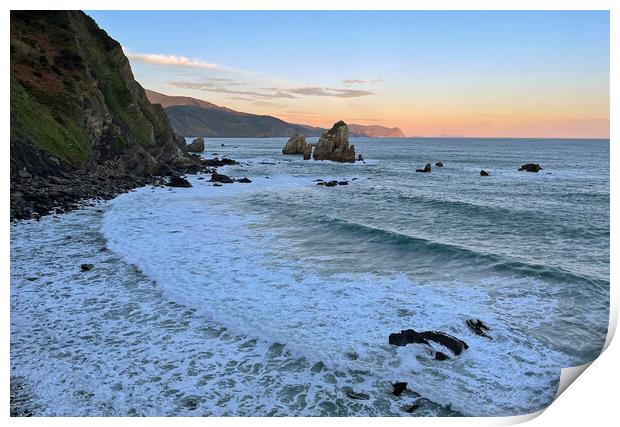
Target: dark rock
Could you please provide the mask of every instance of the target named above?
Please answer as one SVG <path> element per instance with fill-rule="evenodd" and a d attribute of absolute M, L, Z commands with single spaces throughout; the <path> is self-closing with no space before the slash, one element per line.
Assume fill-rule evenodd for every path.
<path fill-rule="evenodd" d="M 93 264 L 89 264 L 85 263 L 86 264 L 81 264 L 81 270 L 85 272 L 86 271 L 88 271 L 94 268 L 94 266 Z"/>
<path fill-rule="evenodd" d="M 414 412 L 419 408 L 419 404 L 417 403 L 412 404 L 412 405 L 405 409 L 405 412 L 409 413 L 413 413 Z"/>
<path fill-rule="evenodd" d="M 312 154 L 313 146 L 312 144 L 307 144 L 306 148 L 304 151 L 303 156 L 303 160 L 310 160 Z"/>
<path fill-rule="evenodd" d="M 417 332 L 411 328 L 407 330 L 403 330 L 399 333 L 393 333 L 389 335 L 389 344 L 399 346 L 404 346 L 408 344 L 415 343 L 430 345 L 428 341 L 432 341 L 441 345 L 451 350 L 456 356 L 469 347 L 464 341 L 445 333 L 436 331 L 431 331 Z"/>
<path fill-rule="evenodd" d="M 234 160 L 226 158 L 220 159 L 216 157 L 217 158 L 211 159 L 206 159 L 201 162 L 204 164 L 210 167 L 218 167 L 230 165 L 234 165 L 238 164 L 238 162 Z"/>
<path fill-rule="evenodd" d="M 393 389 L 392 394 L 396 396 L 399 396 L 406 390 L 408 382 L 397 382 L 392 384 Z"/>
<path fill-rule="evenodd" d="M 325 186 L 329 187 L 333 187 L 337 185 L 338 183 L 338 181 L 334 180 L 328 182 L 327 183 L 326 181 Z"/>
<path fill-rule="evenodd" d="M 340 181 L 339 180 L 338 185 L 348 185 L 348 181 Z"/>
<path fill-rule="evenodd" d="M 187 168 L 191 166 L 192 166 L 192 161 L 190 158 L 186 157 L 177 157 L 172 161 L 172 165 L 179 168 Z"/>
<path fill-rule="evenodd" d="M 175 175 L 171 176 L 169 181 L 166 186 L 172 187 L 176 187 L 187 188 L 192 187 L 191 183 L 187 180 L 186 179 L 179 176 Z"/>
<path fill-rule="evenodd" d="M 352 399 L 359 400 L 367 400 L 369 399 L 369 395 L 362 393 L 355 392 L 354 390 L 348 389 L 345 392 L 348 397 Z"/>
<path fill-rule="evenodd" d="M 442 162 L 440 161 L 436 163 L 435 162 L 435 166 L 439 167 L 443 167 L 444 166 Z"/>
<path fill-rule="evenodd" d="M 421 172 L 426 173 L 431 172 L 431 164 L 429 163 L 427 163 L 424 168 L 425 169 L 416 169 L 416 172 Z"/>
<path fill-rule="evenodd" d="M 187 151 L 190 152 L 203 152 L 205 147 L 204 140 L 204 138 L 200 137 L 198 137 L 193 140 L 187 147 Z"/>
<path fill-rule="evenodd" d="M 361 153 L 359 153 L 357 159 L 357 161 L 364 161 L 363 157 Z"/>
<path fill-rule="evenodd" d="M 537 172 L 543 169 L 539 164 L 529 163 L 521 166 L 518 170 L 520 171 Z"/>
<path fill-rule="evenodd" d="M 321 185 L 324 186 L 326 183 L 322 181 L 321 182 L 317 182 L 316 186 L 317 185 Z"/>
<path fill-rule="evenodd" d="M 324 132 L 316 144 L 312 157 L 316 160 L 329 160 L 339 162 L 349 162 L 351 163 L 355 161 L 355 150 L 353 145 L 349 146 L 348 136 L 349 132 L 348 127 L 345 122 L 341 121 L 335 123 L 331 129 Z"/>
<path fill-rule="evenodd" d="M 485 171 L 486 170 L 481 170 L 480 172 L 480 176 L 489 176 L 489 172 Z"/>
<path fill-rule="evenodd" d="M 210 182 L 229 183 L 233 183 L 234 179 L 222 174 L 218 174 L 217 172 L 213 172 L 211 176 L 211 178 Z"/>
<path fill-rule="evenodd" d="M 445 354 L 443 352 L 437 351 L 435 354 L 435 360 L 442 361 L 449 359 L 449 357 Z"/>
<path fill-rule="evenodd" d="M 223 185 L 219 183 L 215 183 L 211 186 L 217 187 L 221 187 Z"/>
<path fill-rule="evenodd" d="M 479 319 L 467 319 L 466 322 L 467 326 L 478 335 L 483 336 L 487 338 L 492 339 L 492 337 L 485 332 L 490 330 L 490 329 L 486 324 Z"/>
<path fill-rule="evenodd" d="M 241 179 L 236 180 L 238 181 L 236 182 L 243 183 L 251 183 L 252 181 L 246 177 L 245 177 Z"/>
<path fill-rule="evenodd" d="M 322 179 L 317 179 L 313 180 L 313 182 L 320 182 L 325 180 Z"/>

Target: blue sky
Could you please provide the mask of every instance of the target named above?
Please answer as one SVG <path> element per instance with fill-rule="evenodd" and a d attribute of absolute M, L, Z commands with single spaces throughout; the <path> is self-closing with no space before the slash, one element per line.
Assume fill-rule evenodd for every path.
<path fill-rule="evenodd" d="M 607 136 L 609 131 L 609 14 L 604 11 L 534 11 L 528 12 L 446 11 L 311 11 L 304 12 L 282 11 L 87 11 L 89 15 L 126 49 L 137 80 L 148 88 L 166 93 L 192 96 L 243 111 L 275 115 L 286 120 L 326 126 L 341 118 L 353 122 L 401 127 L 407 134 L 430 135 L 505 136 Z"/>

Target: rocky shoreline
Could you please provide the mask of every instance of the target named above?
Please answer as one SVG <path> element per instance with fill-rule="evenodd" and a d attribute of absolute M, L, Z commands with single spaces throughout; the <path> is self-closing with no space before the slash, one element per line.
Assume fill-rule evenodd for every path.
<path fill-rule="evenodd" d="M 47 175 L 33 175 L 24 168 L 12 175 L 10 185 L 10 220 L 37 219 L 45 215 L 67 212 L 77 208 L 86 200 L 108 200 L 134 189 L 148 185 L 167 185 L 173 180 L 187 174 L 214 173 L 218 167 L 237 163 L 234 159 L 222 158 L 204 159 L 197 155 L 189 155 L 183 158 L 185 161 L 183 166 L 178 166 L 179 162 L 172 162 L 162 165 L 156 174 L 140 174 L 128 172 L 126 167 L 119 167 L 119 163 L 123 166 L 121 161 L 99 166 L 92 171 L 59 169 Z"/>

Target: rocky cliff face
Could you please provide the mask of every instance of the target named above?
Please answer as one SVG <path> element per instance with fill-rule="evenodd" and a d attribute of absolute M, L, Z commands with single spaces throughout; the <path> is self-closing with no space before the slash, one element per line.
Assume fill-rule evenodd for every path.
<path fill-rule="evenodd" d="M 33 162 L 42 162 L 51 166 L 60 164 L 69 169 L 84 169 L 93 168 L 109 160 L 116 161 L 121 156 L 130 152 L 147 153 L 159 161 L 166 161 L 183 153 L 184 141 L 175 136 L 162 108 L 149 102 L 142 87 L 135 81 L 128 61 L 119 43 L 112 39 L 88 15 L 78 11 L 12 11 L 11 16 L 11 62 L 10 67 L 11 83 L 11 127 L 12 165 L 33 168 L 28 173 L 44 175 L 49 168 L 37 168 Z M 38 152 L 38 159 L 31 158 L 31 152 Z M 22 148 L 25 143 L 31 147 Z"/>
<path fill-rule="evenodd" d="M 72 173 L 109 176 L 110 181 L 122 176 L 143 177 L 158 173 L 162 166 L 186 152 L 185 141 L 173 132 L 163 108 L 149 102 L 142 87 L 135 81 L 128 61 L 119 43 L 108 36 L 90 17 L 79 11 L 12 11 L 10 33 L 11 143 L 11 217 L 27 216 L 31 207 L 24 208 L 30 193 L 48 183 L 47 178 L 64 174 L 66 181 L 62 188 L 74 186 L 75 194 L 80 193 L 77 183 L 67 174 Z"/>
<path fill-rule="evenodd" d="M 341 120 L 339 122 L 335 123 L 331 129 L 324 132 L 317 143 L 315 147 L 312 155 L 315 160 L 328 160 L 340 162 L 355 162 L 355 152 L 354 145 L 349 146 L 348 137 L 349 132 L 347 124 Z"/>

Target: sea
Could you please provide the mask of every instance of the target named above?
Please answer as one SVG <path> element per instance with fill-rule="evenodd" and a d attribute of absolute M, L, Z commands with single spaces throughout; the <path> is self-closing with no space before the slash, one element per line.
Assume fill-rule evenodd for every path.
<path fill-rule="evenodd" d="M 467 138 L 349 139 L 365 160 L 349 165 L 280 154 L 287 138 L 206 139 L 205 157 L 234 158 L 241 163 L 217 169 L 221 173 L 253 182 L 214 186 L 208 174 L 186 176 L 193 188 L 143 187 L 106 202 L 89 202 L 76 211 L 11 224 L 11 358 L 12 410 L 37 416 L 506 416 L 533 413 L 551 404 L 557 391 L 561 369 L 593 361 L 604 347 L 609 317 L 610 227 L 609 139 L 471 139 Z M 398 348 L 387 343 L 389 334 L 406 329 L 444 332 L 465 341 L 470 348 L 443 361 L 434 360 L 435 345 L 412 344 Z M 490 329 L 487 337 L 477 335 L 465 324 L 468 319 L 481 319 Z M 537 173 L 517 171 L 523 163 L 539 163 L 543 169 Z M 394 382 L 407 382 L 407 391 L 398 397 L 391 394 Z M 328 188 L 316 180 L 348 182 Z M 427 162 L 433 164 L 431 173 L 417 173 Z M 93 270 L 81 272 L 81 263 L 93 263 Z"/>

